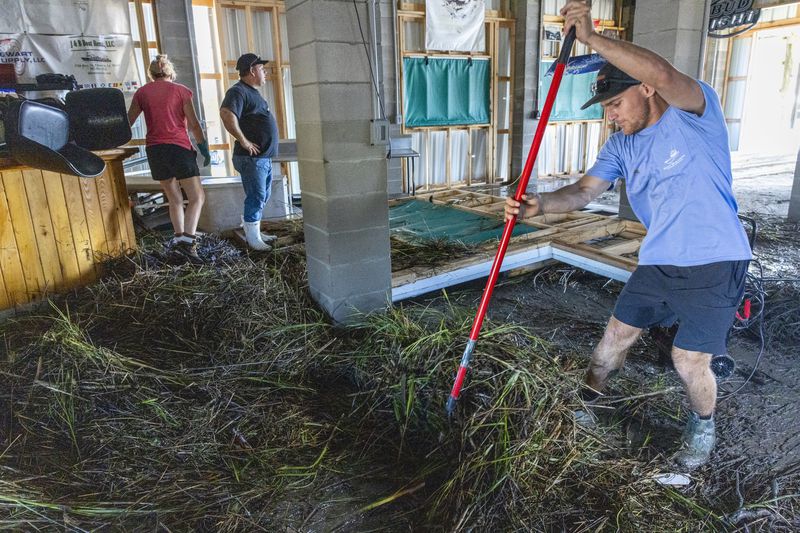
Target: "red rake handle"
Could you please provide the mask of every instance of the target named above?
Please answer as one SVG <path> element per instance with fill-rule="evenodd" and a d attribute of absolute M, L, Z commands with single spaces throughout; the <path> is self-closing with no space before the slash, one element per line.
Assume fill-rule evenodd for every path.
<path fill-rule="evenodd" d="M 469 336 L 469 340 L 464 351 L 451 393 L 446 405 L 447 415 L 452 415 L 462 387 L 470 360 L 488 307 L 517 218 L 513 216 L 506 222 L 499 245 Z M 527 187 L 534 163 L 537 157 L 547 124 L 575 38 L 575 31 L 574 26 L 564 39 L 558 59 L 552 82 L 546 98 L 531 147 L 515 194 L 514 199 L 519 202 Z"/>

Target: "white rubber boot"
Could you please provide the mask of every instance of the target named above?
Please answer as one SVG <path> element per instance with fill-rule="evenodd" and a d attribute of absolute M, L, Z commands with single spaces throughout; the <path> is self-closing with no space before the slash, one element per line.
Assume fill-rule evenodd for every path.
<path fill-rule="evenodd" d="M 265 243 L 262 239 L 260 231 L 260 221 L 250 222 L 243 221 L 243 225 L 247 244 L 250 249 L 258 251 L 266 251 L 271 250 L 271 246 Z"/>

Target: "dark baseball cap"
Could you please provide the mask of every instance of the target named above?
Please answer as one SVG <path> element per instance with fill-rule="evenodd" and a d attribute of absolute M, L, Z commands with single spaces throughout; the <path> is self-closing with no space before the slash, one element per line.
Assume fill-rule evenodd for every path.
<path fill-rule="evenodd" d="M 599 71 L 596 79 L 591 88 L 593 96 L 579 109 L 583 110 L 594 104 L 611 98 L 619 94 L 632 86 L 640 84 L 641 82 L 633 78 L 610 63 L 606 63 Z"/>
<path fill-rule="evenodd" d="M 245 53 L 238 58 L 236 65 L 236 70 L 240 72 L 249 70 L 253 66 L 260 64 L 265 64 L 269 61 L 261 58 L 257 55 L 253 53 Z"/>

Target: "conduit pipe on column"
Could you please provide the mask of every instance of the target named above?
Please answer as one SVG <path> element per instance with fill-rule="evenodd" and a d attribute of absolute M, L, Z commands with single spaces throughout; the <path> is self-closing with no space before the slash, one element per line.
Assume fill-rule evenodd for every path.
<path fill-rule="evenodd" d="M 381 118 L 380 101 L 380 71 L 378 61 L 376 10 L 376 0 L 369 0 L 367 4 L 369 13 L 368 12 L 370 39 L 370 52 L 371 58 L 368 60 L 372 62 L 374 69 L 374 80 L 371 81 L 375 84 L 373 96 L 373 119 L 377 120 Z"/>
<path fill-rule="evenodd" d="M 400 98 L 400 77 L 399 54 L 398 46 L 399 42 L 397 19 L 398 19 L 397 0 L 390 0 L 392 7 L 392 23 L 394 39 L 393 43 L 394 59 L 393 64 L 394 68 L 395 90 L 395 106 L 394 123 L 398 125 L 402 123 L 402 116 L 400 112 L 401 107 Z"/>
<path fill-rule="evenodd" d="M 703 79 L 705 63 L 706 53 L 708 28 L 710 17 L 711 0 L 704 0 L 704 12 L 701 30 L 700 51 L 700 55 L 698 65 L 697 79 Z M 712 80 L 705 80 L 710 82 Z"/>

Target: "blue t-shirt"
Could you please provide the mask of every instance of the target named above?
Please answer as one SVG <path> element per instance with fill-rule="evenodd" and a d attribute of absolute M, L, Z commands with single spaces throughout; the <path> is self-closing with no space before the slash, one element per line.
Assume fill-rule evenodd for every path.
<path fill-rule="evenodd" d="M 737 216 L 738 207 L 732 191 L 732 179 L 728 135 L 720 102 L 712 87 L 700 81 L 706 104 L 702 117 L 670 106 L 656 123 L 635 134 L 625 135 L 621 132 L 612 135 L 602 148 L 594 165 L 586 174 L 610 181 L 625 177 L 628 196 L 632 209 L 647 229 L 639 254 L 639 265 L 656 265 L 692 266 L 724 261 L 751 259 L 751 252 L 746 234 Z"/>

